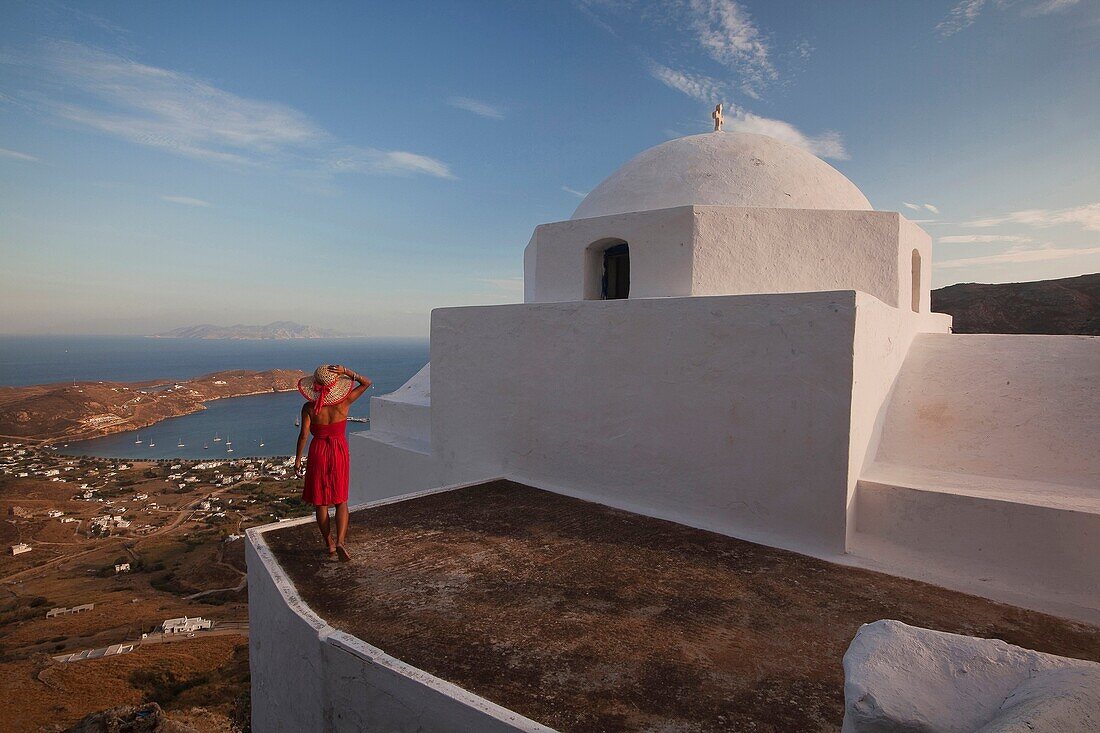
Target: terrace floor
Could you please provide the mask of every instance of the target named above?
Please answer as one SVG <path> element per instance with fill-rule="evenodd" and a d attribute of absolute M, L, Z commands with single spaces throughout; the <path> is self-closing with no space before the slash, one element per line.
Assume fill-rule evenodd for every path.
<path fill-rule="evenodd" d="M 554 494 L 510 482 L 498 481 L 353 512 L 348 546 L 354 561 L 343 564 L 325 557 L 313 523 L 266 532 L 265 539 L 311 609 L 331 624 L 410 664 L 560 731 L 837 731 L 843 716 L 842 656 L 861 624 L 884 618 L 944 631 L 995 638 L 1039 651 L 1100 661 L 1100 629 L 908 580 L 844 566 Z"/>

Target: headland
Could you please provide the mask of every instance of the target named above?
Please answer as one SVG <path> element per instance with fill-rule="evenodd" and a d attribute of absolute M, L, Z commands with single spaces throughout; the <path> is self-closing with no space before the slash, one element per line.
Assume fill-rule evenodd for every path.
<path fill-rule="evenodd" d="M 138 382 L 91 381 L 14 387 L 0 387 L 0 438 L 40 443 L 82 440 L 145 427 L 166 419 L 201 411 L 205 402 L 219 399 L 295 390 L 297 381 L 306 374 L 299 370 L 275 369 L 264 371 L 237 370 L 221 371 L 182 381 L 154 380 Z"/>

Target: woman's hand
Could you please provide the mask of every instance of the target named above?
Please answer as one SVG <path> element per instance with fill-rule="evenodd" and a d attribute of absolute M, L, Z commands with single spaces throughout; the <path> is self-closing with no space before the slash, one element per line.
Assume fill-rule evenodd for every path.
<path fill-rule="evenodd" d="M 300 477 L 304 474 L 302 467 L 300 458 L 295 461 L 294 468 L 294 472 L 296 477 Z"/>
<path fill-rule="evenodd" d="M 333 372 L 339 375 L 350 376 L 350 371 L 341 365 L 329 365 L 329 369 Z"/>

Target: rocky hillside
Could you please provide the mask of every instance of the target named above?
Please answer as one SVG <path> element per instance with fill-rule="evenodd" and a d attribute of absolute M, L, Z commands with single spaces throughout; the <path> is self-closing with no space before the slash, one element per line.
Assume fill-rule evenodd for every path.
<path fill-rule="evenodd" d="M 204 403 L 216 399 L 294 390 L 305 372 L 297 370 L 274 369 L 265 371 L 234 370 L 218 372 L 179 382 L 167 380 L 128 383 L 97 381 L 15 387 L 0 387 L 0 439 L 47 441 L 78 440 L 145 427 L 165 419 L 204 410 Z"/>
<path fill-rule="evenodd" d="M 932 290 L 932 311 L 951 314 L 954 318 L 953 331 L 959 333 L 1067 334 L 1100 335 L 1100 273 L 1068 278 L 1033 282 L 994 284 L 965 283 Z"/>
<path fill-rule="evenodd" d="M 231 326 L 221 326 L 206 324 L 178 328 L 163 333 L 155 334 L 153 338 L 221 339 L 241 339 L 245 340 L 274 339 L 278 340 L 320 338 L 344 338 L 352 335 L 333 330 L 314 327 L 289 321 L 278 321 L 263 325 L 235 324 Z"/>

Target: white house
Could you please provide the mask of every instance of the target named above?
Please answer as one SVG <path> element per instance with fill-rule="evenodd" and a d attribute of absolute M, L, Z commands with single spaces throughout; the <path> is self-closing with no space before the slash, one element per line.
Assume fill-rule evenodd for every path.
<path fill-rule="evenodd" d="M 207 630 L 211 629 L 213 625 L 213 621 L 204 619 L 201 617 L 179 617 L 181 618 L 166 619 L 162 624 L 163 633 L 167 634 L 190 633 L 202 630 Z"/>
<path fill-rule="evenodd" d="M 12 556 L 22 554 L 29 552 L 33 549 L 30 545 L 21 542 L 10 546 L 9 551 Z"/>

